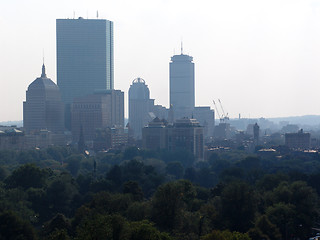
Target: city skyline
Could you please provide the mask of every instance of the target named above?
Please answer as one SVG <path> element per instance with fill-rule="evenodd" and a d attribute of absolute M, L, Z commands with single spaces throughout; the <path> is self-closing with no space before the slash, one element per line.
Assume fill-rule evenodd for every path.
<path fill-rule="evenodd" d="M 175 1 L 174 3 L 166 1 L 126 1 L 71 1 L 67 3 L 43 1 L 26 2 L 15 0 L 13 1 L 0 3 L 0 25 L 3 36 L 0 41 L 1 54 L 0 59 L 1 68 L 0 75 L 2 86 L 0 92 L 0 121 L 15 120 L 22 120 L 22 103 L 25 99 L 25 90 L 33 77 L 38 75 L 38 67 L 42 62 L 43 49 L 49 77 L 56 83 L 56 52 L 55 20 L 61 18 L 85 17 L 96 18 L 97 9 L 99 17 L 113 21 L 115 25 L 115 88 L 125 91 L 125 101 L 127 109 L 127 94 L 132 78 L 141 77 L 148 80 L 151 98 L 155 99 L 156 103 L 169 107 L 169 66 L 170 57 L 179 53 L 179 47 L 182 37 L 186 54 L 193 56 L 195 65 L 195 78 L 196 106 L 212 106 L 212 99 L 220 98 L 230 117 L 237 117 L 240 112 L 242 117 L 270 117 L 293 116 L 311 114 L 320 114 L 320 108 L 314 107 L 319 102 L 318 91 L 320 87 L 320 45 L 320 1 L 269 1 L 265 3 L 254 1 L 230 1 L 226 3 L 203 1 L 199 4 L 188 1 Z"/>

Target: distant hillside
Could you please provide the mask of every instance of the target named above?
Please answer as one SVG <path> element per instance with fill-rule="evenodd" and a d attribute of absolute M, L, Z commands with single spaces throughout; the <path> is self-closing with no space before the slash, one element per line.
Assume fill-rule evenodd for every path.
<path fill-rule="evenodd" d="M 276 123 L 278 123 L 282 121 L 287 121 L 291 124 L 309 125 L 312 126 L 320 125 L 320 115 L 306 115 L 302 116 L 295 116 L 287 117 L 273 118 L 269 118 L 267 119 Z"/>
<path fill-rule="evenodd" d="M 14 121 L 0 122 L 0 125 L 5 126 L 9 126 L 16 125 L 18 127 L 22 127 L 23 125 L 23 121 L 22 120 L 20 121 Z"/>

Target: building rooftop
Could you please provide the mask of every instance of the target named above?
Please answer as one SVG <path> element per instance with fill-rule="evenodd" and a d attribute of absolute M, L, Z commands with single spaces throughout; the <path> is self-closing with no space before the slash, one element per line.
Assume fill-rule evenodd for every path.
<path fill-rule="evenodd" d="M 41 89 L 55 89 L 59 90 L 58 86 L 49 78 L 48 79 L 45 72 L 45 68 L 44 63 L 42 67 L 42 72 L 41 77 L 40 77 L 35 80 L 29 85 L 28 90 Z"/>
<path fill-rule="evenodd" d="M 181 119 L 177 119 L 174 124 L 175 127 L 200 127 L 200 126 L 199 122 L 195 119 L 191 118 L 192 119 L 187 118 L 183 118 Z"/>

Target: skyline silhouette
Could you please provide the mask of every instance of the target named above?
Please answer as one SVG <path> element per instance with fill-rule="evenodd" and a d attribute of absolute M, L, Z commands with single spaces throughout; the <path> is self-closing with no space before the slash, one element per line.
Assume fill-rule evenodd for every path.
<path fill-rule="evenodd" d="M 111 1 L 107 2 L 97 1 L 42 2 L 38 0 L 31 3 L 15 0 L 0 3 L 0 26 L 2 30 L 0 63 L 2 67 L 0 74 L 2 86 L 0 90 L 0 121 L 17 120 L 22 119 L 22 105 L 27 87 L 38 74 L 38 68 L 42 61 L 43 49 L 49 76 L 56 82 L 56 50 L 55 21 L 59 18 L 71 18 L 76 17 L 95 18 L 98 9 L 100 18 L 114 21 L 115 69 L 114 87 L 125 92 L 125 108 L 128 108 L 127 95 L 131 80 L 139 76 L 147 80 L 150 90 L 150 96 L 159 104 L 169 107 L 169 58 L 180 52 L 180 43 L 183 38 L 185 53 L 193 56 L 195 65 L 195 106 L 212 106 L 212 99 L 221 99 L 230 116 L 234 118 L 240 113 L 242 117 L 276 117 L 309 115 L 320 115 L 320 108 L 314 107 L 318 102 L 320 51 L 320 1 L 270 1 L 264 3 L 253 1 L 230 1 L 226 3 L 206 1 L 197 4 L 191 1 L 156 1 L 152 3 L 143 0 L 131 2 L 127 0 L 119 2 Z"/>

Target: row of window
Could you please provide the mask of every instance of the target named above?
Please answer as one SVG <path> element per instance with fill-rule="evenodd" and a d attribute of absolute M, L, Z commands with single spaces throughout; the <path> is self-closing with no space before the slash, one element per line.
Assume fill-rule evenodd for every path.
<path fill-rule="evenodd" d="M 99 109 L 101 108 L 101 104 L 73 104 L 73 108 L 76 109 Z"/>

